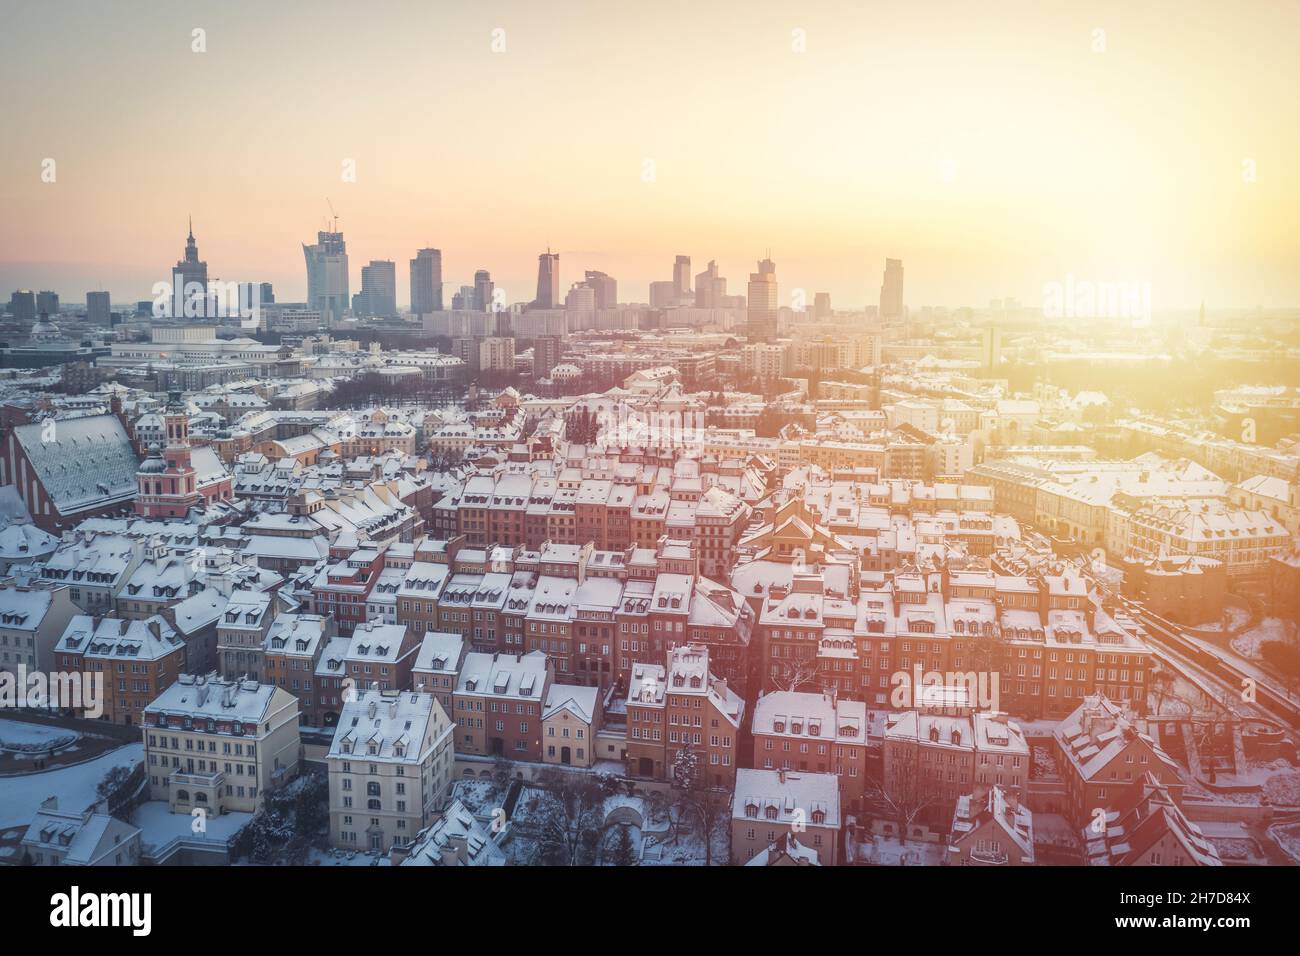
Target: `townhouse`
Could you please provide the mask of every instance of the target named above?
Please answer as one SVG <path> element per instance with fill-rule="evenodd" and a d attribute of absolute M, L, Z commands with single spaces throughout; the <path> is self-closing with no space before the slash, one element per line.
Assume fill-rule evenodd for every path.
<path fill-rule="evenodd" d="M 799 844 L 816 852 L 819 865 L 837 866 L 840 858 L 839 846 L 842 824 L 838 778 L 832 774 L 826 774 L 743 768 L 737 771 L 731 811 L 731 864 L 743 865 L 782 839 L 795 838 Z"/>
<path fill-rule="evenodd" d="M 55 667 L 61 672 L 103 675 L 100 719 L 128 726 L 140 726 L 146 707 L 177 679 L 185 667 L 185 646 L 179 634 L 161 617 L 137 620 L 79 615 L 72 619 L 55 647 Z M 92 716 L 82 706 L 74 711 L 77 717 Z"/>

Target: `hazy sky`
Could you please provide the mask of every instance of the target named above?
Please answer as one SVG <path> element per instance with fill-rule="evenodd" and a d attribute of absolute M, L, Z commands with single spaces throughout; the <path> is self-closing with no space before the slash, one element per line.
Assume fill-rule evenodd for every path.
<path fill-rule="evenodd" d="M 513 301 L 532 298 L 538 251 L 560 251 L 562 289 L 591 267 L 616 276 L 623 301 L 645 300 L 648 281 L 670 278 L 674 254 L 690 254 L 694 273 L 715 257 L 735 294 L 768 247 L 776 261 L 783 305 L 794 288 L 830 292 L 837 308 L 876 301 L 885 256 L 905 260 L 907 304 L 981 305 L 1008 294 L 1038 305 L 1046 281 L 1150 281 L 1154 307 L 1300 304 L 1300 67 L 1300 2 L 843 2 L 463 3 L 397 2 L 209 3 L 5 0 L 0 45 L 4 146 L 0 151 L 0 289 L 55 288 L 69 303 L 103 287 L 120 303 L 145 298 L 181 253 L 189 213 L 212 277 L 272 281 L 281 301 L 305 296 L 302 241 L 312 241 L 334 205 L 348 243 L 354 292 L 366 261 L 396 259 L 399 302 L 407 302 L 407 261 L 421 245 L 442 248 L 447 295 L 485 267 Z M 193 29 L 205 29 L 207 52 L 191 52 Z M 41 182 L 44 159 L 55 159 L 56 182 Z M 342 181 L 344 159 L 356 160 L 356 183 Z M 504 31 L 505 52 L 492 51 L 496 28 Z"/>

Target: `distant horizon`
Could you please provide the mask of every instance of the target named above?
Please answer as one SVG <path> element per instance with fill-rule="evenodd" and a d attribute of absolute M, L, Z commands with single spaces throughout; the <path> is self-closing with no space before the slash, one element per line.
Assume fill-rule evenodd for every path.
<path fill-rule="evenodd" d="M 1077 10 L 1006 0 L 993 12 L 946 0 L 916 8 L 667 0 L 646 9 L 512 2 L 440 8 L 409 0 L 376 4 L 362 15 L 341 0 L 318 0 L 305 18 L 299 8 L 240 2 L 199 6 L 71 1 L 9 4 L 0 55 L 12 131 L 0 159 L 0 288 L 52 288 L 79 297 L 96 286 L 127 300 L 143 298 L 181 254 L 189 215 L 212 278 L 271 282 L 287 301 L 306 298 L 301 246 L 336 212 L 348 242 L 353 292 L 369 259 L 396 261 L 399 300 L 407 299 L 407 260 L 422 246 L 440 247 L 450 291 L 486 267 L 512 302 L 532 299 L 537 254 L 549 246 L 561 254 L 561 294 L 589 268 L 615 276 L 622 300 L 648 301 L 648 282 L 669 279 L 674 255 L 691 254 L 693 275 L 715 258 L 735 295 L 770 247 L 784 306 L 794 288 L 829 293 L 837 308 L 875 303 L 885 257 L 905 262 L 905 301 L 956 308 L 1011 296 L 1034 308 L 1046 283 L 1074 277 L 1149 283 L 1154 310 L 1300 302 L 1299 84 L 1291 83 L 1300 6 L 1249 2 L 1230 13 L 1209 0 L 1153 0 L 1140 6 L 1102 0 Z"/>

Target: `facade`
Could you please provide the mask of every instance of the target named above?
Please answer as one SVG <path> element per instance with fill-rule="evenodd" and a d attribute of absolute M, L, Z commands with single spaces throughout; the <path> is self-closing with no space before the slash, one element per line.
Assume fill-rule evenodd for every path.
<path fill-rule="evenodd" d="M 55 648 L 55 668 L 66 673 L 101 674 L 104 680 L 101 719 L 127 726 L 140 726 L 145 710 L 163 691 L 174 683 L 185 668 L 186 649 L 182 639 L 166 620 L 157 616 L 144 620 L 128 620 L 109 617 L 101 618 L 79 615 L 71 620 Z M 75 716 L 91 716 L 84 707 L 74 709 Z"/>
<path fill-rule="evenodd" d="M 291 694 L 272 685 L 249 681 L 225 681 L 215 675 L 181 675 L 146 708 L 142 730 L 150 799 L 166 801 L 173 813 L 191 814 L 196 808 L 216 816 L 230 811 L 255 812 L 262 807 L 265 794 L 296 777 L 299 765 L 298 701 Z"/>
<path fill-rule="evenodd" d="M 795 835 L 800 844 L 816 852 L 822 865 L 838 865 L 840 857 L 839 845 L 842 825 L 838 779 L 833 774 L 799 773 L 758 769 L 740 769 L 736 774 L 731 816 L 731 864 L 744 865 L 782 839 Z"/>
<path fill-rule="evenodd" d="M 340 848 L 384 851 L 409 844 L 431 823 L 449 799 L 454 760 L 453 730 L 450 720 L 432 695 L 403 691 L 366 691 L 344 705 L 327 758 L 329 780 L 331 843 Z"/>
<path fill-rule="evenodd" d="M 36 671 L 51 671 L 57 660 L 57 643 L 79 610 L 72 602 L 69 587 L 42 583 L 35 586 L 20 586 L 11 581 L 0 581 L 0 671 L 14 675 Z"/>
<path fill-rule="evenodd" d="M 1175 804 L 1181 804 L 1184 785 L 1178 765 L 1153 739 L 1140 729 L 1133 714 L 1100 694 L 1085 699 L 1073 713 L 1059 724 L 1053 733 L 1058 765 L 1064 782 L 1068 816 L 1078 827 L 1089 823 L 1098 809 L 1109 811 L 1124 803 L 1149 774 L 1153 774 Z"/>
<path fill-rule="evenodd" d="M 531 762 L 542 762 L 542 715 L 554 676 L 553 666 L 544 652 L 534 651 L 526 654 L 491 654 L 472 652 L 466 655 L 453 697 L 457 752 L 504 757 Z"/>

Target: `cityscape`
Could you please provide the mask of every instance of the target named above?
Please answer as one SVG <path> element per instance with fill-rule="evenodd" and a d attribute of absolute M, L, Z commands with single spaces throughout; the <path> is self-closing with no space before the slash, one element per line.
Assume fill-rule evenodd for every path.
<path fill-rule="evenodd" d="M 1242 145 L 1206 205 L 1247 204 L 1214 272 L 1199 257 L 1213 244 L 1190 213 L 1181 247 L 1134 224 L 1096 235 L 1080 220 L 1073 259 L 1054 236 L 1016 260 L 1003 235 L 918 240 L 926 221 L 945 226 L 927 199 L 895 233 L 893 205 L 860 246 L 840 244 L 828 211 L 810 209 L 802 227 L 709 206 L 674 232 L 652 209 L 682 216 L 672 149 L 622 158 L 628 199 L 593 181 L 592 195 L 528 196 L 527 173 L 492 204 L 501 235 L 415 197 L 402 213 L 360 187 L 403 189 L 341 144 L 272 211 L 205 160 L 184 189 L 129 180 L 114 208 L 78 146 L 6 149 L 0 311 L 0 872 L 48 867 L 287 866 L 355 873 L 358 867 L 715 867 L 1276 868 L 1300 864 L 1300 300 L 1294 168 L 1270 185 L 1284 159 Z M 536 11 L 508 8 L 470 38 L 483 58 L 531 57 Z M 173 24 L 178 58 L 218 58 L 253 10 L 236 4 L 205 27 Z M 1080 58 L 1114 57 L 1140 28 L 1118 13 L 1111 31 L 1063 25 Z M 772 42 L 816 78 L 820 29 L 781 21 Z M 982 190 L 963 158 L 920 159 L 932 189 Z M 590 212 L 605 238 L 545 214 L 549 202 L 614 205 Z M 202 98 L 221 85 L 207 60 L 189 68 Z M 5 78 L 15 81 L 26 54 L 4 41 Z M 30 28 L 49 15 L 33 4 L 9 14 Z M 428 175 L 466 161 L 429 154 Z"/>

